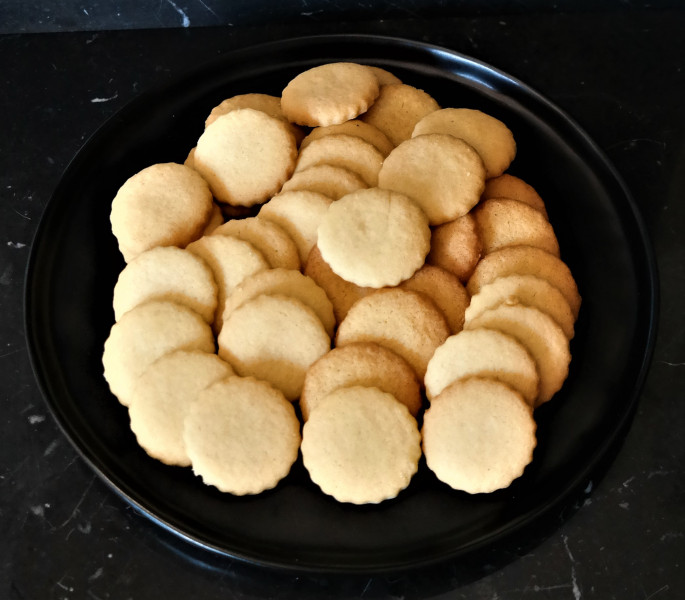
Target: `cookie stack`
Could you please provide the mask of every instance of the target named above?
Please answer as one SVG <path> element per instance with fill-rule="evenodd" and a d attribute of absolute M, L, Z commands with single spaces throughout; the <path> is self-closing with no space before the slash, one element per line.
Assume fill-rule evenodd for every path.
<path fill-rule="evenodd" d="M 206 483 L 233 495 L 255 494 L 278 485 L 300 455 L 313 483 L 336 500 L 356 504 L 377 503 L 397 496 L 412 481 L 422 455 L 437 478 L 457 490 L 480 494 L 509 486 L 531 461 L 536 443 L 535 409 L 552 398 L 566 380 L 580 296 L 540 197 L 528 183 L 506 172 L 517 153 L 513 134 L 503 122 L 474 108 L 441 108 L 434 98 L 381 68 L 339 61 L 314 67 L 293 78 L 278 97 L 255 93 L 231 96 L 211 111 L 201 136 L 182 164 L 154 164 L 124 182 L 112 203 L 111 226 L 126 263 L 114 290 L 115 321 L 103 353 L 104 375 L 114 395 L 128 408 L 133 432 L 147 454 L 168 464 L 191 468 Z"/>

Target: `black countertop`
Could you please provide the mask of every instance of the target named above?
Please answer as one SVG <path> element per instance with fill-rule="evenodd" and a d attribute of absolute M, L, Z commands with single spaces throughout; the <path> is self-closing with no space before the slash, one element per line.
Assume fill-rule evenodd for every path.
<path fill-rule="evenodd" d="M 18 25 L 0 38 L 2 134 L 0 138 L 0 298 L 2 430 L 0 440 L 0 597 L 9 599 L 248 598 L 441 598 L 660 599 L 685 597 L 685 494 L 684 459 L 685 321 L 682 300 L 685 290 L 685 111 L 685 11 L 667 8 L 498 12 L 432 17 L 411 16 L 404 2 L 402 14 L 373 20 L 358 11 L 354 19 L 337 22 L 310 14 L 270 24 L 80 32 L 28 33 Z M 22 321 L 24 272 L 40 217 L 68 162 L 101 123 L 138 94 L 233 49 L 258 42 L 313 33 L 367 33 L 403 37 L 444 46 L 485 61 L 532 86 L 574 118 L 601 147 L 629 186 L 654 244 L 661 283 L 659 331 L 652 364 L 630 429 L 612 462 L 590 482 L 582 497 L 524 540 L 494 550 L 485 564 L 446 563 L 427 570 L 403 574 L 352 577 L 275 572 L 210 555 L 163 531 L 117 496 L 82 460 L 58 428 L 40 394 L 30 367 Z M 179 16 L 180 4 L 163 3 Z"/>

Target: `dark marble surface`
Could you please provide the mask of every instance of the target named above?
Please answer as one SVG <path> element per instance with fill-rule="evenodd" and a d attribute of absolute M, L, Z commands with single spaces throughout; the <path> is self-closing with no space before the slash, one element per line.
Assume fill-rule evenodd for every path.
<path fill-rule="evenodd" d="M 430 570 L 390 576 L 341 577 L 278 573 L 207 555 L 163 531 L 128 506 L 94 474 L 64 438 L 41 397 L 30 368 L 22 324 L 24 271 L 40 217 L 65 167 L 84 142 L 106 118 L 139 94 L 198 64 L 245 44 L 312 33 L 311 18 L 254 26 L 44 34 L 11 34 L 0 36 L 0 115 L 0 315 L 0 598 L 19 599 L 335 598 L 602 599 L 663 599 L 685 597 L 685 493 L 684 460 L 685 320 L 683 316 L 685 197 L 685 40 L 685 12 L 678 10 L 597 10 L 590 13 L 521 12 L 435 19 L 414 17 L 317 23 L 317 33 L 376 33 L 433 42 L 484 60 L 530 84 L 575 118 L 605 152 L 629 185 L 652 238 L 662 283 L 659 334 L 651 368 L 631 427 L 613 462 L 589 484 L 582 498 L 557 515 L 529 540 L 503 546 L 485 564 L 444 564 Z"/>

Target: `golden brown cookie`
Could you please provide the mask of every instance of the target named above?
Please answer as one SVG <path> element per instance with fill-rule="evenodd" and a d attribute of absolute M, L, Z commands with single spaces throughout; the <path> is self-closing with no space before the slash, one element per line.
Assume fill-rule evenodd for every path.
<path fill-rule="evenodd" d="M 370 68 L 376 76 L 380 85 L 400 84 L 403 82 L 395 74 L 391 72 L 386 69 L 375 66 L 370 66 Z"/>
<path fill-rule="evenodd" d="M 521 201 L 541 212 L 546 218 L 548 217 L 544 201 L 535 189 L 529 184 L 520 178 L 504 172 L 502 175 L 486 180 L 485 188 L 481 199 L 486 200 L 492 198 L 509 198 Z"/>
<path fill-rule="evenodd" d="M 426 259 L 428 263 L 442 268 L 456 275 L 462 283 L 467 282 L 481 257 L 482 251 L 482 244 L 473 214 L 469 213 L 463 216 L 433 228 L 431 239 L 431 249 Z"/>
<path fill-rule="evenodd" d="M 354 119 L 343 123 L 326 127 L 318 127 L 313 129 L 302 141 L 300 145 L 300 152 L 308 146 L 312 141 L 328 135 L 342 134 L 359 137 L 371 144 L 381 153 L 383 157 L 387 156 L 394 146 L 389 140 L 386 135 L 374 126 L 358 119 Z"/>

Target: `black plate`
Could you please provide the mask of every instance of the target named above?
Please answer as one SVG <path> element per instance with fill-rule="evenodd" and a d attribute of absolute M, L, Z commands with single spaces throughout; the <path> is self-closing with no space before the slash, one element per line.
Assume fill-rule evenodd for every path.
<path fill-rule="evenodd" d="M 32 248 L 26 286 L 26 330 L 36 376 L 49 405 L 66 434 L 88 463 L 120 494 L 162 526 L 207 549 L 256 563 L 298 569 L 362 572 L 411 567 L 465 555 L 492 545 L 564 504 L 587 479 L 630 420 L 647 367 L 653 342 L 657 285 L 654 262 L 644 228 L 626 189 L 603 155 L 574 122 L 526 85 L 484 64 L 448 50 L 405 40 L 363 36 L 334 36 L 290 40 L 234 52 L 183 77 L 163 89 L 141 96 L 110 120 L 88 142 L 69 167 L 44 214 Z M 202 131 L 205 115 L 226 96 L 249 92 L 279 94 L 289 79 L 306 68 L 337 59 L 378 65 L 396 73 L 405 82 L 430 92 L 444 107 L 475 107 L 500 118 L 514 131 L 519 153 L 510 170 L 535 186 L 545 200 L 566 261 L 573 271 L 584 299 L 575 339 L 570 376 L 561 392 L 538 412 L 539 442 L 532 465 L 509 489 L 488 495 L 471 496 L 453 491 L 436 480 L 423 464 L 411 484 L 397 499 L 374 506 L 357 507 L 334 502 L 310 482 L 301 461 L 275 490 L 253 497 L 231 497 L 204 485 L 187 469 L 167 467 L 145 456 L 129 430 L 127 412 L 110 393 L 102 376 L 101 353 L 113 319 L 111 304 L 113 286 L 123 264 L 109 225 L 110 203 L 120 185 L 135 172 L 155 162 L 182 161 Z"/>

